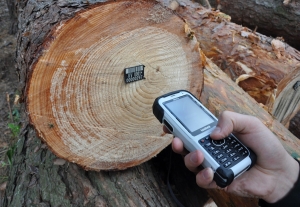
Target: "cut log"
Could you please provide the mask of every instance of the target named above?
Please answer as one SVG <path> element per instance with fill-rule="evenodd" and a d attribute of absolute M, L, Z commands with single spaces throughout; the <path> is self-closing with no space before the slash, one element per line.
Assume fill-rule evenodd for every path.
<path fill-rule="evenodd" d="M 276 37 L 283 37 L 286 41 L 288 43 L 299 50 L 300 48 L 300 39 L 299 35 L 300 31 L 299 25 L 300 19 L 300 5 L 298 1 L 286 0 L 252 0 L 248 1 L 236 0 L 232 1 L 228 0 L 210 0 L 211 5 L 215 8 L 219 9 L 232 17 L 232 21 L 236 23 L 253 29 L 257 26 L 259 32 L 266 35 Z"/>
<path fill-rule="evenodd" d="M 189 30 L 183 20 L 168 9 L 153 1 L 125 1 L 113 1 L 76 14 L 72 19 L 55 28 L 44 44 L 44 52 L 32 69 L 28 82 L 27 99 L 28 110 L 31 122 L 35 127 L 39 135 L 54 152 L 58 156 L 92 170 L 113 169 L 124 169 L 141 163 L 148 160 L 170 144 L 173 136 L 166 134 L 162 134 L 160 123 L 153 117 L 152 105 L 156 97 L 173 90 L 186 89 L 199 96 L 203 82 L 201 61 L 197 42 L 195 38 L 189 39 L 184 29 Z"/>
<path fill-rule="evenodd" d="M 270 38 L 241 26 L 230 22 L 230 16 L 224 14 L 217 11 L 212 11 L 198 7 L 193 4 L 186 3 L 186 7 L 180 7 L 177 12 L 185 18 L 194 31 L 203 52 L 209 58 L 231 77 L 234 81 L 254 98 L 258 102 L 264 105 L 265 108 L 287 127 L 289 122 L 300 109 L 300 96 L 299 89 L 295 91 L 297 83 L 300 79 L 300 52 L 279 40 Z"/>
<path fill-rule="evenodd" d="M 166 172 L 160 169 L 167 163 L 165 154 L 159 154 L 157 159 L 149 161 L 138 166 L 121 171 L 102 171 L 98 172 L 86 171 L 71 162 L 60 162 L 37 137 L 28 119 L 28 115 L 24 109 L 23 114 L 23 126 L 21 135 L 16 147 L 16 151 L 10 171 L 4 206 L 111 206 L 115 207 L 122 206 L 177 206 L 166 189 Z M 35 62 L 41 57 L 44 41 L 53 28 L 55 24 L 59 25 L 62 21 L 73 17 L 79 10 L 88 9 L 86 4 L 81 1 L 50 1 L 45 2 L 33 0 L 29 1 L 18 1 L 19 21 L 17 60 L 17 68 L 21 79 L 20 92 L 24 87 Z M 299 141 L 292 135 L 285 128 L 258 105 L 253 99 L 226 76 L 223 72 L 201 53 L 205 64 L 204 77 L 204 87 L 201 97 L 201 101 L 217 116 L 224 109 L 257 116 L 277 135 L 285 147 L 294 157 L 299 158 Z M 182 165 L 178 167 L 179 161 L 177 160 L 171 174 L 176 176 L 171 179 L 176 195 L 185 206 L 202 206 L 204 202 L 198 200 L 204 193 L 190 183 L 195 184 L 195 174 L 183 174 L 177 171 L 186 168 Z M 210 191 L 210 195 L 214 198 L 218 206 L 230 207 L 251 206 L 257 206 L 256 199 L 248 199 L 232 196 L 219 191 Z M 153 161 L 158 161 L 160 165 L 155 165 Z M 190 2 L 190 5 L 198 5 Z M 179 184 L 177 180 L 183 181 Z M 157 130 L 162 132 L 161 128 Z"/>
<path fill-rule="evenodd" d="M 23 104 L 23 128 L 17 145 L 14 159 L 14 163 L 11 167 L 10 176 L 6 192 L 6 198 L 3 206 L 31 206 L 35 205 L 44 206 L 111 206 L 115 207 L 132 206 L 176 206 L 175 202 L 167 191 L 166 184 L 167 173 L 165 172 L 168 161 L 165 156 L 160 157 L 158 166 L 153 160 L 131 168 L 121 171 L 103 171 L 99 172 L 85 171 L 75 164 L 68 162 L 58 162 L 57 157 L 53 155 L 46 145 L 39 140 L 33 128 L 29 123 L 29 118 Z M 75 16 L 76 12 L 82 11 L 89 8 L 89 3 L 85 3 L 81 1 L 50 1 L 44 2 L 32 0 L 34 1 L 18 1 L 19 19 L 18 43 L 17 56 L 17 69 L 20 76 L 20 91 L 26 92 L 25 87 L 33 67 L 43 52 L 44 42 L 47 36 L 55 28 L 54 25 L 58 25 Z M 171 173 L 170 180 L 173 188 L 179 185 L 174 191 L 184 205 L 189 206 L 202 206 L 207 199 L 206 193 L 195 185 L 194 177 L 190 173 L 186 176 L 178 170 L 174 173 Z M 175 160 L 176 168 L 185 169 L 182 165 L 180 168 Z M 163 133 L 160 125 L 157 133 Z M 179 174 L 182 180 L 175 176 Z M 185 32 L 183 26 L 181 31 Z M 63 165 L 54 165 L 59 163 Z M 188 195 L 184 197 L 179 195 Z"/>

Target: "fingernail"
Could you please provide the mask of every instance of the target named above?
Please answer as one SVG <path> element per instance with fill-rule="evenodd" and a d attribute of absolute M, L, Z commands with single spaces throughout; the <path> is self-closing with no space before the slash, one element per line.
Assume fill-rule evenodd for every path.
<path fill-rule="evenodd" d="M 190 158 L 191 162 L 196 163 L 197 163 L 198 159 L 197 154 L 196 153 L 192 153 Z"/>
<path fill-rule="evenodd" d="M 215 128 L 212 133 L 220 133 L 221 129 L 220 127 L 215 127 Z"/>
<path fill-rule="evenodd" d="M 210 179 L 210 174 L 209 170 L 210 172 L 209 168 L 206 168 L 203 173 L 204 180 L 205 178 L 206 180 Z"/>

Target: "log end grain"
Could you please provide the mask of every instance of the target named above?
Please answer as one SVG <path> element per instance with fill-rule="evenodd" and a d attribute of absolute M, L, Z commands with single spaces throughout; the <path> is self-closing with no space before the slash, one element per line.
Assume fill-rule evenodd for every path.
<path fill-rule="evenodd" d="M 186 23 L 172 12 L 154 1 L 112 1 L 77 14 L 76 16 L 56 28 L 45 43 L 43 53 L 32 70 L 27 91 L 27 107 L 31 121 L 41 138 L 55 154 L 69 161 L 74 162 L 89 170 L 123 169 L 137 165 L 153 157 L 171 142 L 172 136 L 167 134 L 163 134 L 161 125 L 152 114 L 152 105 L 155 98 L 172 90 L 185 89 L 199 97 L 203 83 L 202 65 L 197 42 L 195 37 L 189 38 L 185 35 Z M 124 68 L 143 65 L 145 79 L 126 84 L 124 80 Z"/>

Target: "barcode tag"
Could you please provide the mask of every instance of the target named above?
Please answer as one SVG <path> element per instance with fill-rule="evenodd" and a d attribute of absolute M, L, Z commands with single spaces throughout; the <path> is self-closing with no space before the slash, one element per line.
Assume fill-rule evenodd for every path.
<path fill-rule="evenodd" d="M 145 66 L 143 65 L 139 65 L 137 66 L 126 68 L 124 70 L 124 77 L 125 83 L 128 83 L 140 80 L 145 79 L 144 76 L 144 70 Z"/>

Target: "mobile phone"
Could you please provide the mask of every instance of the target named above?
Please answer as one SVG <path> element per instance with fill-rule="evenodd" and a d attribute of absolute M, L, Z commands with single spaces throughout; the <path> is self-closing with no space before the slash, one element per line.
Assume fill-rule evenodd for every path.
<path fill-rule="evenodd" d="M 244 145 L 232 134 L 225 138 L 217 141 L 210 138 L 210 133 L 213 131 L 217 124 L 218 120 L 206 107 L 202 105 L 198 99 L 189 92 L 184 90 L 179 90 L 161 96 L 155 99 L 153 106 L 153 112 L 157 119 L 166 126 L 171 133 L 182 140 L 185 148 L 191 152 L 199 149 L 204 155 L 204 161 L 202 164 L 203 168 L 210 167 L 214 172 L 214 180 L 218 186 L 223 188 L 227 186 L 238 176 L 253 166 L 256 160 L 256 156 L 253 151 L 248 148 Z"/>

